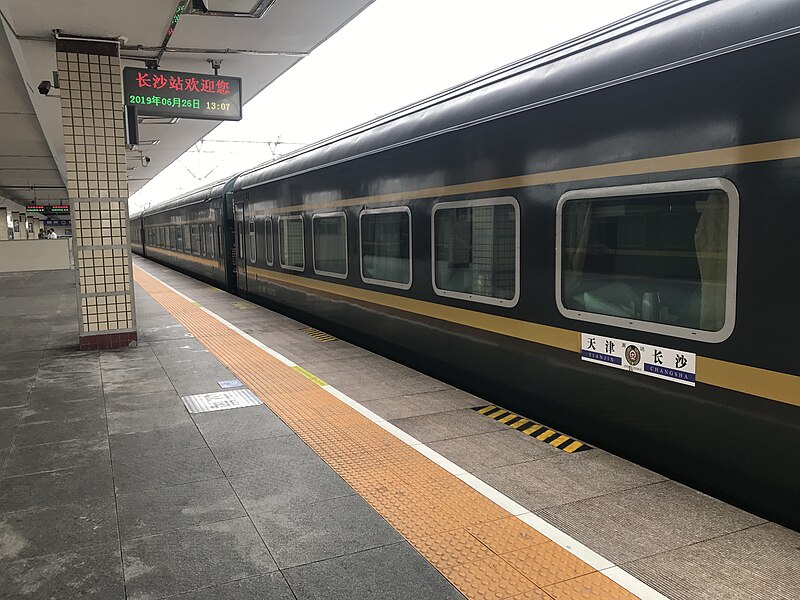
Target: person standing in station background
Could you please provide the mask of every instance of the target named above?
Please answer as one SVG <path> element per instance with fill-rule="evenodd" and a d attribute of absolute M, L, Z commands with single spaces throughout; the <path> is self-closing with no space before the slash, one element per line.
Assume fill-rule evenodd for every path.
<path fill-rule="evenodd" d="M 38 234 L 38 239 L 46 239 L 47 235 L 45 232 L 46 231 L 42 228 L 40 228 Z"/>

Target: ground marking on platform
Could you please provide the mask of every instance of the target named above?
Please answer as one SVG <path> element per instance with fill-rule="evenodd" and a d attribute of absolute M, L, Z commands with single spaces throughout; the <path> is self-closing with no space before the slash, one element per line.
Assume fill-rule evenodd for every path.
<path fill-rule="evenodd" d="M 318 385 L 329 394 L 356 411 L 385 431 L 463 482 L 482 496 L 571 554 L 599 573 L 629 592 L 645 600 L 668 600 L 665 596 L 579 542 L 567 534 L 536 515 L 421 442 L 412 437 L 337 389 L 327 384 L 292 361 L 271 349 L 226 320 L 196 303 L 192 299 L 137 265 L 136 268 L 170 291 L 197 307 L 203 312 L 282 363 Z M 593 578 L 589 575 L 570 580 L 553 585 L 566 593 L 565 588 Z M 449 569 L 448 579 L 452 579 L 455 569 Z M 469 567 L 478 563 L 468 563 L 459 567 Z M 467 579 L 475 575 L 467 573 Z"/>
<path fill-rule="evenodd" d="M 494 405 L 488 405 L 472 408 L 477 412 L 517 430 L 526 435 L 533 437 L 567 453 L 573 453 L 591 450 L 591 446 L 551 429 L 546 426 L 516 414 Z"/>
<path fill-rule="evenodd" d="M 330 341 L 336 341 L 337 338 L 329 334 L 312 327 L 306 327 L 299 330 L 302 331 L 301 332 L 315 338 L 319 341 L 325 342 Z"/>
<path fill-rule="evenodd" d="M 191 395 L 180 397 L 188 412 L 193 414 L 253 406 L 257 406 L 262 404 L 261 400 L 251 391 L 247 389 L 239 389 L 225 391 Z"/>

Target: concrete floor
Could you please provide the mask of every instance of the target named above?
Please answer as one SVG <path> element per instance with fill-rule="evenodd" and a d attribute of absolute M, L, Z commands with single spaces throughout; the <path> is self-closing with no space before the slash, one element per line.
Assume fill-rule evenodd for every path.
<path fill-rule="evenodd" d="M 84 597 L 89 598 L 459 598 L 458 592 L 264 406 L 189 416 L 179 397 L 219 390 L 218 382 L 235 378 L 144 291 L 136 290 L 141 346 L 120 352 L 82 353 L 74 350 L 77 334 L 72 272 L 0 275 L 0 596 L 4 598 Z M 569 455 L 474 412 L 485 401 L 343 341 L 321 342 L 298 331 L 304 325 L 149 262 L 136 259 L 147 270 L 327 382 L 672 599 L 800 599 L 800 535 L 721 502 L 598 449 Z"/>

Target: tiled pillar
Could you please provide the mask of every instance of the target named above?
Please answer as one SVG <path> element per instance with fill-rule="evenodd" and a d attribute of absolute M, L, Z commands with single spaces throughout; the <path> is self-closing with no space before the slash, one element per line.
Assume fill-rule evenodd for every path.
<path fill-rule="evenodd" d="M 0 208 L 0 241 L 5 241 L 9 239 L 8 234 L 8 213 L 6 208 Z"/>
<path fill-rule="evenodd" d="M 118 348 L 136 344 L 136 331 L 129 231 L 128 199 L 119 44 L 84 40 L 58 39 L 56 46 L 61 94 L 62 119 L 67 163 L 67 186 L 70 199 L 80 321 L 80 345 L 82 349 Z"/>

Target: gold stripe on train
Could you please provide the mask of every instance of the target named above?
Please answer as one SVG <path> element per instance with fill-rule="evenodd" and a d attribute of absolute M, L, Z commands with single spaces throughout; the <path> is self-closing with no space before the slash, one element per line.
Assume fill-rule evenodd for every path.
<path fill-rule="evenodd" d="M 380 203 L 388 203 L 527 187 L 569 182 L 575 182 L 606 178 L 650 174 L 780 160 L 800 158 L 800 138 L 783 140 L 625 161 L 566 169 L 495 179 L 391 193 L 320 203 L 293 205 L 272 210 L 271 214 L 277 214 Z"/>
<path fill-rule="evenodd" d="M 209 267 L 219 268 L 220 264 L 217 260 L 205 258 L 199 256 L 148 245 L 146 248 L 146 253 L 160 254 L 199 264 Z"/>
<path fill-rule="evenodd" d="M 301 288 L 308 289 L 377 305 L 544 345 L 580 353 L 580 332 L 529 322 L 415 299 L 272 271 L 250 266 L 247 271 L 256 273 L 262 278 Z M 761 397 L 788 404 L 800 406 L 800 377 L 779 372 L 697 356 L 696 363 L 696 380 L 702 383 Z"/>

